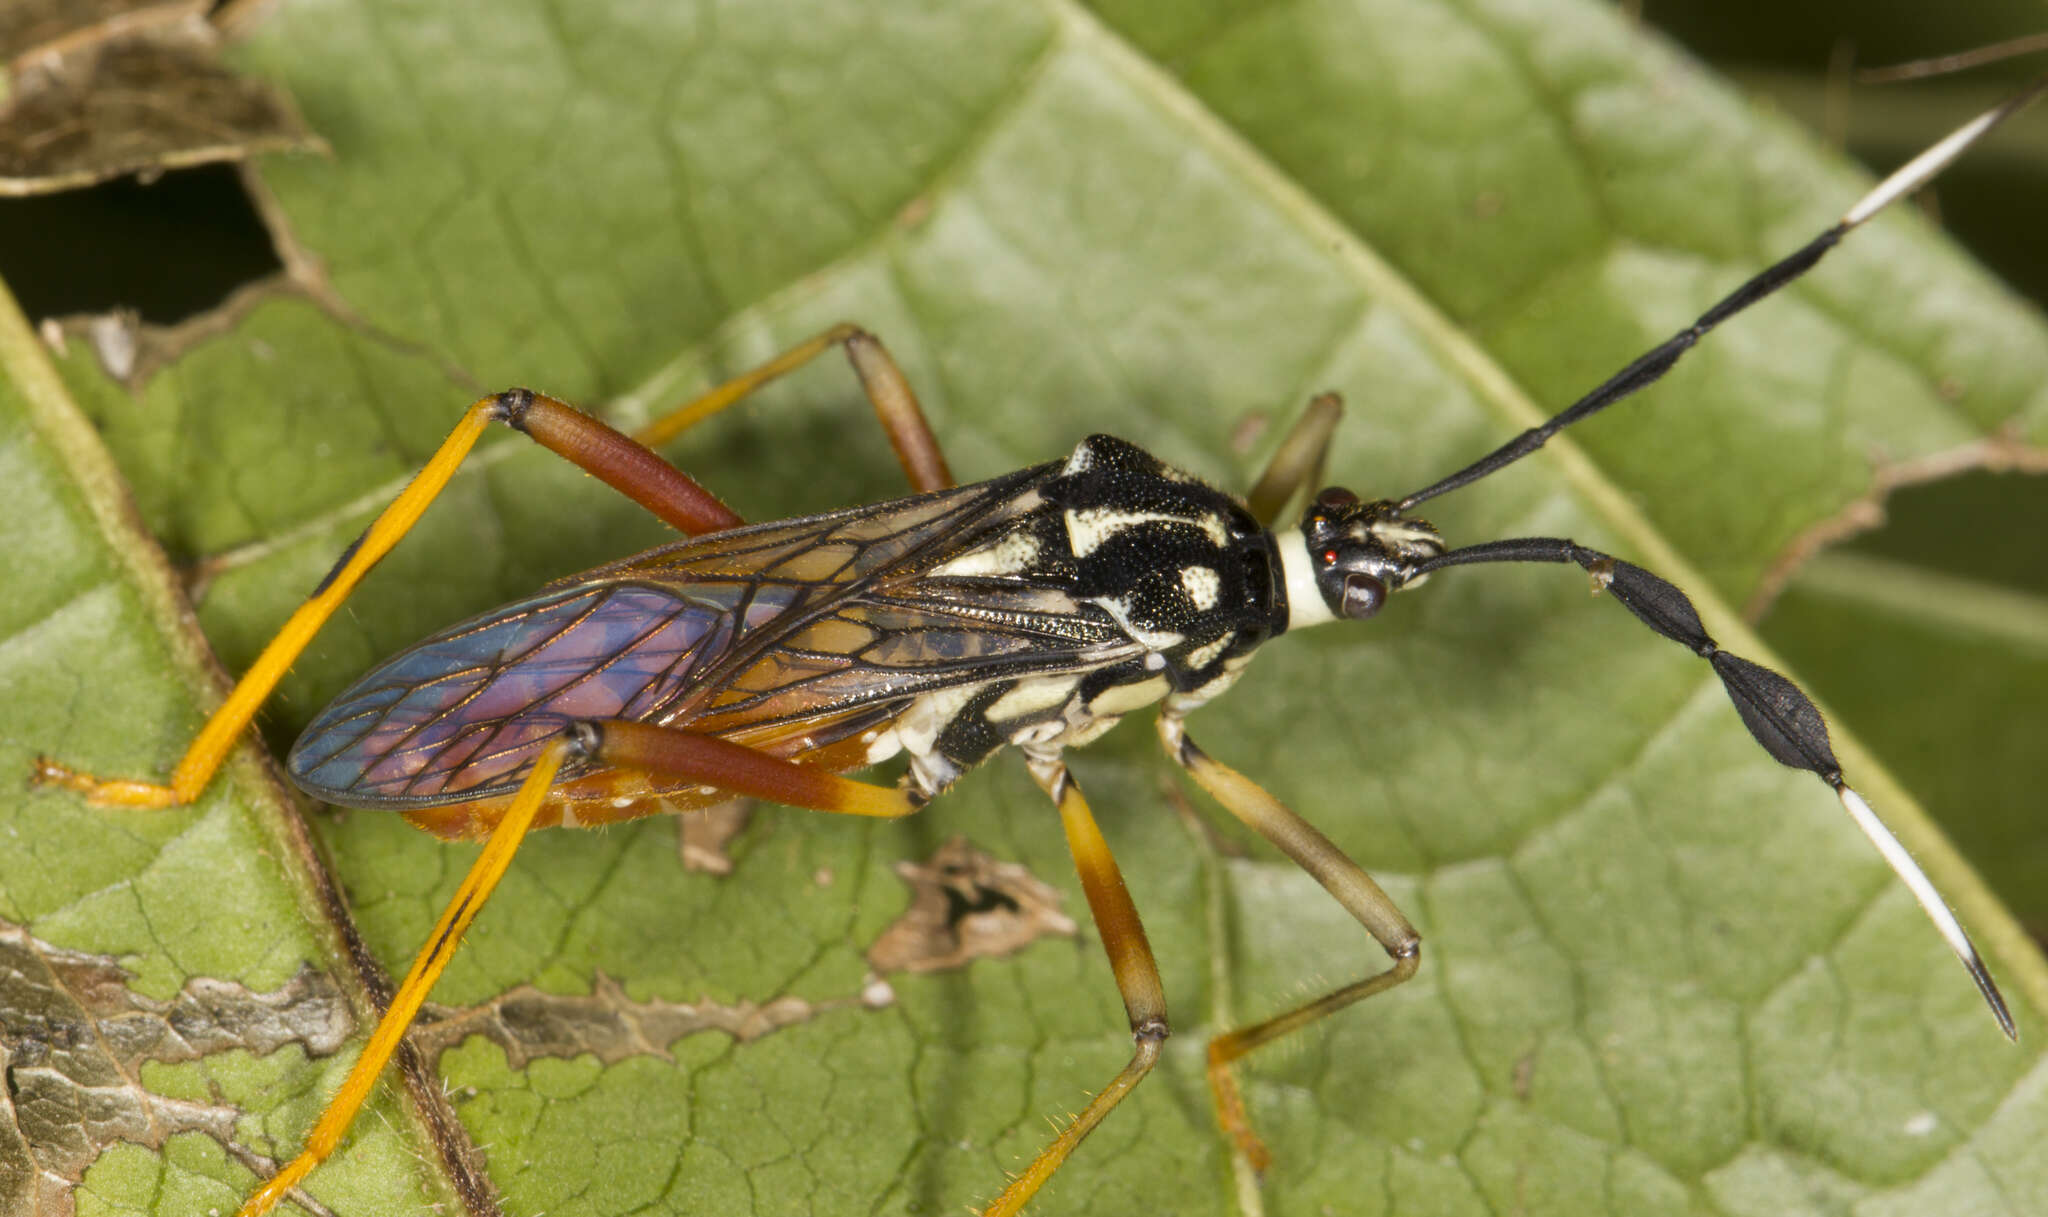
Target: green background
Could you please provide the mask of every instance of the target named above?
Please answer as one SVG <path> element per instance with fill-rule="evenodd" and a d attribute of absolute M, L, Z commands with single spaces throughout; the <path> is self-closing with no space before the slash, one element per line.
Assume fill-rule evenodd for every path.
<path fill-rule="evenodd" d="M 753 3 L 722 6 L 283 7 L 236 56 L 289 90 L 335 153 L 259 167 L 297 278 L 191 345 L 138 393 L 107 381 L 81 343 L 51 368 L 18 333 L 6 345 L 7 596 L 0 640 L 0 765 L 47 751 L 105 772 L 165 773 L 199 719 L 192 640 L 120 510 L 123 493 L 193 587 L 204 633 L 229 671 L 239 668 L 480 390 L 531 382 L 626 424 L 828 322 L 859 319 L 903 361 L 964 479 L 1059 455 L 1088 430 L 1113 430 L 1219 482 L 1242 486 L 1305 396 L 1335 387 L 1351 401 L 1331 472 L 1369 494 L 1411 490 L 1558 406 L 1835 216 L 1859 188 L 1833 158 L 1599 6 L 1328 3 L 1267 7 L 943 3 L 874 13 Z M 1842 758 L 1977 930 L 2021 1015 L 2022 1046 L 2009 1048 L 1921 915 L 1815 782 L 1778 768 L 1748 740 L 1706 669 L 1547 567 L 1448 574 L 1367 626 L 1282 640 L 1194 733 L 1306 813 L 1383 880 L 1428 938 L 1421 979 L 1249 1063 L 1249 1102 L 1277 1157 L 1261 1197 L 1268 1213 L 2032 1213 L 2043 1200 L 2040 959 L 1848 731 Z M 711 1033 L 605 1068 L 588 1056 L 514 1069 L 479 1041 L 441 1063 L 508 1212 L 952 1212 L 985 1198 L 1129 1052 L 1101 951 L 1086 934 L 957 973 L 895 980 L 895 1006 L 836 1011 L 743 1046 Z M 2008 433 L 2037 453 L 2048 415 L 2041 323 L 1909 219 L 1861 232 L 1809 282 L 1712 339 L 1664 388 L 1431 513 L 1453 539 L 1566 532 L 1679 578 L 1730 648 L 1769 660 L 1733 615 L 1790 540 L 1864 494 L 1881 467 Z M 641 1000 L 839 999 L 862 987 L 861 952 L 906 900 L 891 867 L 958 833 L 1078 895 L 1043 797 L 1008 761 L 976 773 L 923 817 L 886 827 L 768 811 L 739 840 L 728 880 L 681 871 L 669 822 L 536 839 L 435 996 L 461 1006 L 521 985 L 585 994 L 601 972 Z M 1163 1067 L 1058 1176 L 1035 1213 L 1227 1213 L 1237 1201 L 1199 1074 L 1204 1036 L 1379 965 L 1378 952 L 1298 871 L 1235 832 L 1207 847 L 1176 821 L 1148 732 L 1134 725 L 1076 758 L 1152 932 L 1178 1029 Z M 62 794 L 8 794 L 0 914 L 58 945 L 121 955 L 149 995 L 210 975 L 272 988 L 332 943 L 289 865 L 276 795 L 245 766 L 187 812 L 89 810 Z M 290 675 L 264 726 L 278 746 L 357 670 L 449 620 L 661 538 L 660 529 L 521 439 L 495 439 Z M 753 518 L 891 495 L 899 477 L 844 371 L 826 364 L 674 444 L 672 456 Z M 1966 692 L 1940 712 L 1981 734 L 2039 708 L 2039 609 L 1951 588 L 1978 611 L 1885 615 L 1853 567 L 1786 604 L 1869 675 L 1922 666 Z M 401 966 L 471 857 L 376 813 L 319 813 L 314 824 L 373 949 Z M 290 1153 L 341 1066 L 282 1054 L 163 1068 L 151 1087 L 241 1105 L 245 1142 Z M 85 1212 L 226 1210 L 253 1182 L 197 1135 L 104 1156 L 77 1197 Z M 401 1104 L 386 1102 L 310 1188 L 338 1213 L 412 1212 L 438 1185 Z M 2016 840 L 2029 813 L 2021 748 L 1956 765 L 1997 779 L 1920 787 Z M 121 468 L 109 482 L 76 411 L 91 417 Z"/>

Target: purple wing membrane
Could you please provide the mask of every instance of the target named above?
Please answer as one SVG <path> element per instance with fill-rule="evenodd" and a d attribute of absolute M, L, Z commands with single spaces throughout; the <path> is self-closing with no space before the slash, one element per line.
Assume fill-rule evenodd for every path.
<path fill-rule="evenodd" d="M 690 595 L 642 584 L 604 584 L 545 594 L 450 628 L 399 654 L 364 676 L 313 721 L 287 758 L 291 777 L 303 790 L 326 801 L 355 806 L 403 806 L 488 796 L 511 789 L 544 744 L 574 718 L 651 719 L 681 695 L 700 668 L 724 654 L 732 638 L 736 606 L 744 599 L 749 620 L 787 607 L 774 586 L 695 588 Z"/>
<path fill-rule="evenodd" d="M 535 596 L 437 633 L 372 670 L 315 719 L 287 758 L 293 780 L 314 797 L 349 806 L 417 808 L 493 798 L 513 791 L 545 744 L 574 720 L 616 718 L 691 726 L 772 749 L 814 751 L 885 720 L 927 689 L 1115 658 L 1100 651 L 1123 640 L 1107 617 L 1089 617 L 1056 589 L 1012 587 L 1001 580 L 921 582 L 923 572 L 1039 504 L 1030 488 L 1055 468 L 1046 465 L 973 486 L 682 541 L 580 574 Z"/>

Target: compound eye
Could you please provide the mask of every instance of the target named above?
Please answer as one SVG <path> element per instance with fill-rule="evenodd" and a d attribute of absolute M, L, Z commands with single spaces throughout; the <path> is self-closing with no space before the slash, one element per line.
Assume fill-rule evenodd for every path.
<path fill-rule="evenodd" d="M 1346 619 L 1363 620 L 1374 616 L 1384 604 L 1387 594 L 1386 585 L 1379 579 L 1369 574 L 1353 573 L 1346 576 L 1340 613 Z"/>
<path fill-rule="evenodd" d="M 1314 499 L 1313 508 L 1325 514 L 1340 514 L 1346 509 L 1355 506 L 1359 501 L 1356 494 L 1344 488 L 1332 486 L 1321 490 Z"/>

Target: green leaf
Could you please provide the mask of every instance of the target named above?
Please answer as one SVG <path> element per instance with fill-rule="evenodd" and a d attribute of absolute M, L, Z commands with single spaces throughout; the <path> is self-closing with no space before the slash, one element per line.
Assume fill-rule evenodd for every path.
<path fill-rule="evenodd" d="M 2047 712 L 2039 692 L 2048 685 L 2048 597 L 1996 585 L 1980 576 L 1948 576 L 1930 568 L 1957 548 L 1946 546 L 1889 559 L 1854 553 L 1824 556 L 1807 566 L 1773 610 L 1769 625 L 1773 642 L 1841 704 L 1882 710 L 1850 720 L 1868 724 L 1868 740 L 1906 782 L 1935 806 L 1960 812 L 1942 820 L 1960 848 L 2037 938 L 2048 924 L 2048 843 L 2039 831 L 2038 796 L 2030 779 Z M 1920 515 L 1930 496 L 1922 492 L 1893 501 L 1893 514 L 1916 520 L 1955 522 L 1969 517 L 1939 512 Z M 1965 533 L 1960 539 L 1979 563 L 1998 545 L 1996 532 L 1982 542 Z M 1862 663 L 1836 644 L 1849 631 L 1865 654 Z M 2004 533 L 2010 542 L 2024 542 L 2024 528 Z M 2014 491 L 2000 487 L 1993 492 L 2001 505 Z"/>
<path fill-rule="evenodd" d="M 11 587 L 0 657 L 0 764 L 47 752 L 109 773 L 164 774 L 198 722 L 190 640 L 72 410 L 97 422 L 149 529 L 196 584 L 205 637 L 237 671 L 480 391 L 530 382 L 629 424 L 839 318 L 876 330 L 904 365 L 963 479 L 1059 456 L 1088 431 L 1112 430 L 1220 483 L 1243 486 L 1308 393 L 1335 387 L 1352 402 L 1330 470 L 1368 494 L 1414 489 L 1555 408 L 1832 220 L 1859 191 L 1854 176 L 1601 8 L 1559 1 L 1509 10 L 1336 3 L 1231 10 L 950 1 L 919 7 L 649 6 L 633 19 L 585 5 L 281 6 L 240 53 L 294 96 L 334 156 L 266 161 L 259 174 L 296 277 L 223 317 L 131 396 L 73 344 L 55 382 L 21 326 L 6 331 Z M 1276 1153 L 1261 1193 L 1266 1213 L 2035 1212 L 2043 1198 L 2042 963 L 1870 754 L 1840 738 L 1843 761 L 1956 902 L 2016 1004 L 2024 1039 L 2010 1048 L 1918 910 L 1816 782 L 1778 767 L 1747 738 L 1707 669 L 1556 568 L 1448 572 L 1368 626 L 1281 639 L 1193 729 L 1209 749 L 1269 785 L 1381 878 L 1427 938 L 1420 980 L 1251 1058 L 1242 1072 L 1253 1119 Z M 958 833 L 1079 897 L 1051 809 L 1007 757 L 902 825 L 766 811 L 735 841 L 731 877 L 684 872 L 668 821 L 534 839 L 434 996 L 464 1009 L 517 989 L 645 1003 L 808 1003 L 813 1016 L 745 1043 L 710 1030 L 639 1054 L 510 1060 L 489 1035 L 441 1054 L 455 1109 L 511 1213 L 944 1212 L 985 1200 L 1130 1053 L 1121 1002 L 1089 934 L 937 975 L 892 976 L 893 1002 L 863 1004 L 866 947 L 909 899 L 893 868 Z M 1873 465 L 2048 430 L 2044 328 L 1908 218 L 1861 230 L 1812 279 L 1717 334 L 1660 388 L 1515 470 L 1431 507 L 1453 540 L 1555 533 L 1613 550 L 1687 584 L 1725 646 L 1770 661 L 1733 613 L 1791 541 L 1869 491 Z M 1135 723 L 1075 758 L 1151 932 L 1176 1024 L 1164 1064 L 1066 1165 L 1032 1213 L 1227 1213 L 1238 1201 L 1201 1075 L 1205 1037 L 1382 966 L 1385 957 L 1302 873 L 1237 831 L 1203 845 L 1172 814 L 1166 763 Z M 50 792 L 9 795 L 0 913 L 54 947 L 119 955 L 153 999 L 200 975 L 275 989 L 306 959 L 345 975 L 272 791 L 245 766 L 188 812 L 110 812 Z M 496 437 L 294 669 L 264 724 L 273 751 L 364 666 L 451 620 L 661 539 L 660 527 L 518 437 Z M 824 363 L 675 442 L 670 455 L 753 519 L 891 496 L 901 479 L 844 369 Z M 402 969 L 471 857 L 380 812 L 316 812 L 313 824 L 373 952 Z M 150 1067 L 150 1088 L 240 1110 L 241 1144 L 291 1154 L 346 1059 L 285 1050 Z M 232 1204 L 253 1182 L 204 1132 L 107 1152 L 88 1174 L 80 1210 L 187 1212 Z M 417 1211 L 441 1169 L 397 1104 L 370 1113 L 308 1191 L 346 1217 Z"/>

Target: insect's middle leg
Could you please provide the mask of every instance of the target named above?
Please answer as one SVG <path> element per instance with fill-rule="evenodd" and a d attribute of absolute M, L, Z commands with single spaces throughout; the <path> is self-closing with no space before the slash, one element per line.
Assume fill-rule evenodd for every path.
<path fill-rule="evenodd" d="M 1161 981 L 1144 929 L 1115 861 L 1080 790 L 1064 763 L 1056 758 L 1028 758 L 1031 774 L 1057 805 L 1074 861 L 1124 1003 L 1135 1043 L 1134 1054 L 1127 1065 L 1008 1186 L 980 1217 L 1009 1217 L 1019 1211 L 1065 1161 L 1077 1145 L 1154 1067 L 1170 1032 Z"/>
<path fill-rule="evenodd" d="M 1231 1066 L 1234 1061 L 1261 1046 L 1358 1001 L 1397 986 L 1414 975 L 1420 962 L 1420 937 L 1384 890 L 1319 830 L 1240 773 L 1210 757 L 1187 735 L 1182 718 L 1167 712 L 1158 719 L 1159 735 L 1167 753 L 1223 806 L 1278 847 L 1322 885 L 1379 942 L 1393 960 L 1393 967 L 1343 986 L 1274 1018 L 1212 1038 L 1208 1052 L 1208 1076 L 1220 1123 L 1255 1167 L 1262 1170 L 1271 1158 L 1251 1128 Z"/>
<path fill-rule="evenodd" d="M 698 423 L 726 409 L 767 384 L 810 362 L 837 344 L 844 349 L 912 487 L 920 493 L 946 489 L 954 484 L 941 450 L 910 385 L 879 339 L 857 326 L 841 322 L 661 416 L 634 433 L 636 441 L 656 448 Z"/>

